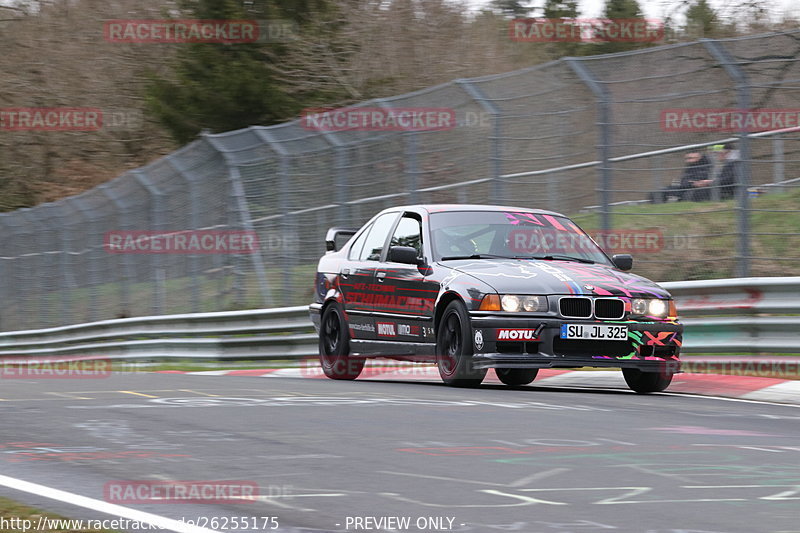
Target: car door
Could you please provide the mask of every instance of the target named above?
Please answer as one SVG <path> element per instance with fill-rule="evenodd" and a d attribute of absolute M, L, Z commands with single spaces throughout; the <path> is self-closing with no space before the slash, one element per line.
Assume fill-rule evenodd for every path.
<path fill-rule="evenodd" d="M 374 276 L 376 267 L 380 261 L 386 241 L 393 226 L 400 213 L 396 212 L 381 214 L 356 239 L 348 252 L 347 260 L 342 262 L 339 274 L 339 281 L 340 291 L 343 295 L 345 310 L 352 339 L 376 339 L 375 325 L 371 315 L 375 296 Z"/>
<path fill-rule="evenodd" d="M 439 289 L 438 285 L 422 273 L 417 265 L 398 263 L 388 260 L 389 250 L 392 246 L 404 246 L 416 248 L 419 258 L 424 258 L 422 223 L 421 216 L 415 213 L 407 212 L 399 220 L 393 232 L 384 257 L 384 261 L 377 265 L 375 272 L 376 295 L 374 299 L 373 315 L 375 322 L 377 339 L 410 342 L 422 342 L 432 324 L 434 304 Z"/>

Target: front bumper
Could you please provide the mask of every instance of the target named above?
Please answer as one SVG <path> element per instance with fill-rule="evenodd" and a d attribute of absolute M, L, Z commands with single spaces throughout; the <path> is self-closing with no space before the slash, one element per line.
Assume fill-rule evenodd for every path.
<path fill-rule="evenodd" d="M 477 368 L 558 368 L 595 367 L 636 368 L 645 371 L 676 373 L 680 371 L 680 349 L 682 342 L 683 325 L 675 322 L 604 321 L 549 318 L 528 318 L 480 316 L 472 315 L 471 320 L 473 331 L 473 365 Z M 559 338 L 562 324 L 606 324 L 624 325 L 628 327 L 628 340 L 568 340 Z M 515 332 L 508 336 L 508 330 Z"/>

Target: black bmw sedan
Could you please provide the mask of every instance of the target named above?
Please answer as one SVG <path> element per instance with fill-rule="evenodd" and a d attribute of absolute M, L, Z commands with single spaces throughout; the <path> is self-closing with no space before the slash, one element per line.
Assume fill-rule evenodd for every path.
<path fill-rule="evenodd" d="M 533 382 L 539 368 L 620 367 L 630 388 L 639 393 L 663 391 L 680 369 L 679 355 L 683 329 L 669 293 L 648 279 L 629 273 L 633 263 L 630 255 L 607 256 L 594 240 L 566 216 L 550 211 L 483 205 L 417 205 L 389 208 L 377 214 L 360 229 L 330 228 L 326 237 L 327 254 L 319 261 L 310 313 L 319 335 L 319 357 L 325 375 L 334 379 L 356 379 L 368 358 L 379 357 L 436 364 L 444 383 L 456 386 L 478 386 L 491 367 L 504 384 L 518 386 Z M 340 248 L 337 243 L 350 237 Z"/>

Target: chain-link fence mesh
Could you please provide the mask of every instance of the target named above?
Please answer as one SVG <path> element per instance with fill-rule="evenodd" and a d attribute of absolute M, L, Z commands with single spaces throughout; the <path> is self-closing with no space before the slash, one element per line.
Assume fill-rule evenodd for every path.
<path fill-rule="evenodd" d="M 305 304 L 311 300 L 315 264 L 324 251 L 325 230 L 333 225 L 359 226 L 383 207 L 414 203 L 491 203 L 550 209 L 570 215 L 611 251 L 633 252 L 636 272 L 659 281 L 753 275 L 799 275 L 800 267 L 800 128 L 758 133 L 671 131 L 663 125 L 665 109 L 734 108 L 790 109 L 800 103 L 800 31 L 721 41 L 704 41 L 587 58 L 569 58 L 502 75 L 460 80 L 407 95 L 359 104 L 371 108 L 445 108 L 453 111 L 457 124 L 454 128 L 425 131 L 316 131 L 299 121 L 270 127 L 259 127 L 203 137 L 173 154 L 76 197 L 0 215 L 0 330 L 18 330 L 122 317 Z M 179 232 L 183 230 L 252 231 L 257 235 L 258 253 L 118 253 L 103 244 L 110 231 Z M 726 192 L 714 182 L 702 189 L 706 197 L 661 192 L 683 174 L 689 151 L 706 158 L 711 178 L 725 165 L 714 151 L 727 141 L 739 160 L 736 184 Z M 641 231 L 657 238 L 638 241 Z"/>

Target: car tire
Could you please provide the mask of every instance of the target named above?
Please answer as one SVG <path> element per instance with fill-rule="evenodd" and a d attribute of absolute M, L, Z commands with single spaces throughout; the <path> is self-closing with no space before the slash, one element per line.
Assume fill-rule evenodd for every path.
<path fill-rule="evenodd" d="M 342 308 L 338 303 L 334 302 L 325 307 L 320 323 L 319 340 L 319 357 L 321 366 L 324 373 L 328 378 L 340 380 L 353 380 L 359 376 L 365 364 L 365 359 L 350 357 L 350 335 Z"/>
<path fill-rule="evenodd" d="M 436 359 L 441 378 L 447 385 L 459 387 L 476 387 L 480 385 L 487 373 L 487 369 L 477 369 L 473 368 L 472 329 L 467 311 L 463 303 L 456 299 L 446 307 L 437 328 Z"/>
<path fill-rule="evenodd" d="M 538 369 L 518 368 L 496 368 L 495 372 L 499 380 L 504 384 L 510 386 L 520 386 L 529 384 L 534 381 L 538 373 Z"/>
<path fill-rule="evenodd" d="M 622 368 L 623 376 L 629 388 L 638 393 L 647 393 L 660 392 L 666 389 L 670 384 L 672 380 L 673 374 L 661 371 L 653 372 L 645 372 L 635 368 Z"/>

